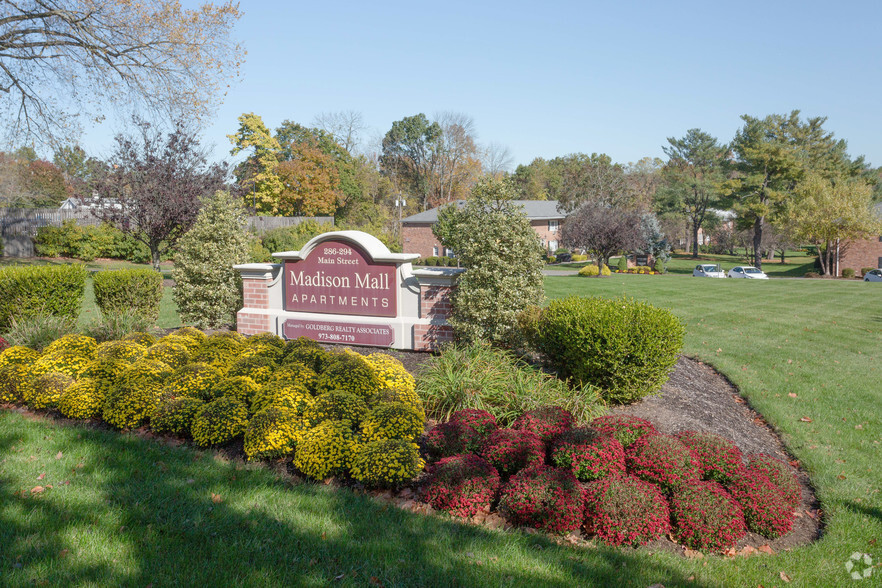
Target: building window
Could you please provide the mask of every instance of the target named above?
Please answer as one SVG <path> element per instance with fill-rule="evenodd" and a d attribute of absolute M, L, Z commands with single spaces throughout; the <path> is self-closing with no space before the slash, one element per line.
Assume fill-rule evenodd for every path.
<path fill-rule="evenodd" d="M 548 243 L 548 247 L 549 251 L 553 252 L 557 250 L 558 248 L 558 241 L 554 240 L 550 240 Z"/>
<path fill-rule="evenodd" d="M 448 257 L 452 257 L 455 255 L 454 254 L 453 250 L 449 248 L 445 248 L 444 251 L 444 255 Z"/>
<path fill-rule="evenodd" d="M 437 246 L 433 246 L 433 251 L 432 255 L 435 257 L 438 257 L 439 253 L 439 247 Z"/>
<path fill-rule="evenodd" d="M 558 232 L 559 226 L 559 220 L 549 220 L 548 222 L 548 226 L 549 232 L 554 233 Z"/>

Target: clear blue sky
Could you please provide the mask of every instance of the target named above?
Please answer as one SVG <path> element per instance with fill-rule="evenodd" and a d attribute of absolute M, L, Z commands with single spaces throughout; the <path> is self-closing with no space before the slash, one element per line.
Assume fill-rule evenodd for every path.
<path fill-rule="evenodd" d="M 646 156 L 662 157 L 665 140 L 696 126 L 728 142 L 740 126 L 740 114 L 760 116 L 800 109 L 804 116 L 828 116 L 825 127 L 848 141 L 851 155 L 865 155 L 874 166 L 882 165 L 882 34 L 882 2 L 751 1 L 734 3 L 700 2 L 305 2 L 245 0 L 235 34 L 248 51 L 241 81 L 233 87 L 203 139 L 215 145 L 214 157 L 230 159 L 227 135 L 236 132 L 238 116 L 244 112 L 258 113 L 272 129 L 285 119 L 307 124 L 320 112 L 352 110 L 361 111 L 372 135 L 382 136 L 395 120 L 422 112 L 457 111 L 474 117 L 480 143 L 496 142 L 510 147 L 515 165 L 574 152 L 605 152 L 622 164 Z M 91 132 L 84 143 L 90 154 L 110 151 L 109 128 Z"/>

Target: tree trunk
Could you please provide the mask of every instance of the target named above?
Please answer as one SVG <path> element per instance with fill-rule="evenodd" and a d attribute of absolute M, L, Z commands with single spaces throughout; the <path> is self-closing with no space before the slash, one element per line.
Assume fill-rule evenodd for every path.
<path fill-rule="evenodd" d="M 152 263 L 154 270 L 158 272 L 160 271 L 160 252 L 157 246 L 151 246 L 150 249 L 151 253 Z"/>
<path fill-rule="evenodd" d="M 698 259 L 699 248 L 698 237 L 699 225 L 693 219 L 692 226 L 692 240 L 693 238 L 692 247 L 692 259 Z"/>
<path fill-rule="evenodd" d="M 764 224 L 764 217 L 761 216 L 756 219 L 754 227 L 753 244 L 754 263 L 755 267 L 761 270 L 762 268 L 762 253 L 761 246 Z"/>

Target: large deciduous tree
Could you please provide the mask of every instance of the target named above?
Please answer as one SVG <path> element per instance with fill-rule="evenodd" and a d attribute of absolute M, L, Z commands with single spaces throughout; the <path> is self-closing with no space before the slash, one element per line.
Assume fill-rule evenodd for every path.
<path fill-rule="evenodd" d="M 637 211 L 620 208 L 614 208 L 598 202 L 589 201 L 583 204 L 567 217 L 561 232 L 561 240 L 563 245 L 573 248 L 584 249 L 595 256 L 599 264 L 608 264 L 610 257 L 621 251 L 641 249 L 647 245 L 644 235 L 641 216 Z"/>
<path fill-rule="evenodd" d="M 679 214 L 686 218 L 692 235 L 692 258 L 698 258 L 698 233 L 704 224 L 710 209 L 723 207 L 721 186 L 727 177 L 725 169 L 728 147 L 720 144 L 716 138 L 696 128 L 688 130 L 685 136 L 679 139 L 671 137 L 667 139 L 669 145 L 662 148 L 664 152 L 669 158 L 664 167 L 663 176 L 667 185 L 661 190 L 660 202 L 662 210 Z"/>
<path fill-rule="evenodd" d="M 97 184 L 96 189 L 104 204 L 95 211 L 97 215 L 150 248 L 153 266 L 158 271 L 162 253 L 174 245 L 177 240 L 193 226 L 200 208 L 200 199 L 222 189 L 227 172 L 226 164 L 208 164 L 196 137 L 180 123 L 165 136 L 143 121 L 136 121 L 137 136 L 117 135 L 115 149 L 109 161 L 112 171 Z"/>
<path fill-rule="evenodd" d="M 177 0 L 24 0 L 0 2 L 0 103 L 9 137 L 19 141 L 51 142 L 55 139 L 72 139 L 83 120 L 103 118 L 111 104 L 128 110 L 134 104 L 164 114 L 166 119 L 179 117 L 198 118 L 213 110 L 224 95 L 223 87 L 236 72 L 244 52 L 231 39 L 232 26 L 240 16 L 236 3 L 204 4 L 193 10 L 183 9 Z"/>
<path fill-rule="evenodd" d="M 423 113 L 394 122 L 391 129 L 386 133 L 382 143 L 382 154 L 380 160 L 381 170 L 388 176 L 393 177 L 398 185 L 398 189 L 420 200 L 420 210 L 428 209 L 432 193 L 432 179 L 435 161 L 432 155 L 438 150 L 443 139 L 443 130 L 439 122 L 430 122 Z"/>

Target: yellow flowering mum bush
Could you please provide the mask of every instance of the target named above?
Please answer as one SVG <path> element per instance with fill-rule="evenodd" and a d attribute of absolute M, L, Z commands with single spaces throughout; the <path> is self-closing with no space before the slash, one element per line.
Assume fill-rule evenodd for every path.
<path fill-rule="evenodd" d="M 122 341 L 109 341 L 99 344 L 96 348 L 94 356 L 95 360 L 106 359 L 118 359 L 130 362 L 133 362 L 145 355 L 147 348 L 137 342 L 121 340 Z"/>
<path fill-rule="evenodd" d="M 139 427 L 147 422 L 157 406 L 162 395 L 165 380 L 171 375 L 172 371 L 168 365 L 157 361 L 141 359 L 130 366 L 118 377 L 117 381 L 107 394 L 103 409 L 104 421 L 119 429 Z"/>
<path fill-rule="evenodd" d="M 167 433 L 179 436 L 185 436 L 190 435 L 192 424 L 197 413 L 206 403 L 201 399 L 187 396 L 175 397 L 164 395 L 152 415 L 150 425 L 155 432 L 162 433 Z"/>
<path fill-rule="evenodd" d="M 424 432 L 426 420 L 423 412 L 419 409 L 405 403 L 382 403 L 371 410 L 362 421 L 362 435 L 366 441 L 372 441 L 386 439 L 401 439 L 407 441 L 414 441 Z"/>
<path fill-rule="evenodd" d="M 205 340 L 191 355 L 191 361 L 206 363 L 219 369 L 224 372 L 240 357 L 244 349 L 244 345 L 240 342 L 234 339 L 227 337 L 216 337 L 213 335 Z"/>
<path fill-rule="evenodd" d="M 271 406 L 291 408 L 301 415 L 315 401 L 308 390 L 302 385 L 281 382 L 277 383 L 270 382 L 261 387 L 259 391 L 254 395 L 251 406 L 251 412 L 254 413 Z"/>
<path fill-rule="evenodd" d="M 261 356 L 246 356 L 237 360 L 231 365 L 227 371 L 227 376 L 233 377 L 238 376 L 247 376 L 259 384 L 267 382 L 271 377 L 276 366 L 275 362 L 271 359 Z"/>
<path fill-rule="evenodd" d="M 342 354 L 338 354 L 334 361 L 321 373 L 316 383 L 316 393 L 320 394 L 327 391 L 336 390 L 343 390 L 361 396 L 368 403 L 372 402 L 381 389 L 381 383 L 374 370 L 360 355 L 349 352 Z"/>
<path fill-rule="evenodd" d="M 184 365 L 189 362 L 190 351 L 186 344 L 187 339 L 183 336 L 177 337 L 167 336 L 149 347 L 144 355 L 144 359 L 160 361 L 175 369 Z"/>
<path fill-rule="evenodd" d="M 108 387 L 112 386 L 120 375 L 129 368 L 131 364 L 124 360 L 118 359 L 107 358 L 105 359 L 97 359 L 90 363 L 83 372 L 81 377 L 94 379 L 103 387 Z"/>
<path fill-rule="evenodd" d="M 87 419 L 99 416 L 105 397 L 104 389 L 99 386 L 99 382 L 92 378 L 83 378 L 74 383 L 65 390 L 58 403 L 58 409 L 65 417 L 76 419 Z"/>
<path fill-rule="evenodd" d="M 165 390 L 174 397 L 183 396 L 189 396 L 211 402 L 215 397 L 214 390 L 221 381 L 223 376 L 217 368 L 204 363 L 191 363 L 178 368 L 165 382 Z"/>
<path fill-rule="evenodd" d="M 80 334 L 68 334 L 56 340 L 46 347 L 44 351 L 46 354 L 62 351 L 76 353 L 89 359 L 93 358 L 98 345 L 94 338 Z"/>
<path fill-rule="evenodd" d="M 353 457 L 350 472 L 353 478 L 370 487 L 389 487 L 413 480 L 423 469 L 426 463 L 420 457 L 419 448 L 415 443 L 400 439 L 382 439 L 368 442 L 358 447 Z"/>
<path fill-rule="evenodd" d="M 251 348 L 265 346 L 273 347 L 281 351 L 285 350 L 286 344 L 285 340 L 275 334 L 267 332 L 263 332 L 251 336 L 246 339 L 246 345 Z"/>
<path fill-rule="evenodd" d="M 367 412 L 368 406 L 364 399 L 353 393 L 341 390 L 332 390 L 323 393 L 316 397 L 313 403 L 303 413 L 305 419 L 313 426 L 327 420 L 348 421 L 357 425 Z"/>
<path fill-rule="evenodd" d="M 282 457 L 294 452 L 298 441 L 309 428 L 296 412 L 288 408 L 271 406 L 256 413 L 250 421 L 244 435 L 244 451 L 249 459 L 266 459 Z"/>
<path fill-rule="evenodd" d="M 242 358 L 263 358 L 268 359 L 275 363 L 281 359 L 283 354 L 283 349 L 265 344 L 260 344 L 258 345 L 246 345 L 241 355 Z"/>
<path fill-rule="evenodd" d="M 208 336 L 202 331 L 194 327 L 190 326 L 186 326 L 181 328 L 179 328 L 168 336 L 181 336 L 190 338 L 196 341 L 201 344 Z"/>
<path fill-rule="evenodd" d="M 232 397 L 240 401 L 248 407 L 250 407 L 255 396 L 260 390 L 260 386 L 250 378 L 246 376 L 237 376 L 233 377 L 227 377 L 219 382 L 213 392 L 213 396 L 217 398 L 225 396 Z"/>
<path fill-rule="evenodd" d="M 30 366 L 26 363 L 10 364 L 0 366 L 0 403 L 18 403 L 23 401 L 23 397 L 22 392 L 30 378 Z"/>
<path fill-rule="evenodd" d="M 270 379 L 273 382 L 283 382 L 302 385 L 311 391 L 315 391 L 315 385 L 319 375 L 312 369 L 299 361 L 290 361 L 274 372 Z"/>
<path fill-rule="evenodd" d="M 294 362 L 301 363 L 318 373 L 322 372 L 332 361 L 332 355 L 318 346 L 318 344 L 310 340 L 314 345 L 306 343 L 299 343 L 301 338 L 294 341 L 289 341 L 282 359 L 282 365 Z"/>
<path fill-rule="evenodd" d="M 358 447 L 357 440 L 353 432 L 351 423 L 347 421 L 325 421 L 304 433 L 297 444 L 293 461 L 293 465 L 306 475 L 318 480 L 322 480 L 332 475 L 346 472 L 350 467 L 354 453 Z"/>
<path fill-rule="evenodd" d="M 408 372 L 400 361 L 388 354 L 378 352 L 365 356 L 364 360 L 373 368 L 381 383 L 381 390 L 390 390 L 413 393 L 415 390 L 415 378 Z"/>
<path fill-rule="evenodd" d="M 56 407 L 64 391 L 74 383 L 74 379 L 69 375 L 59 372 L 52 371 L 37 376 L 32 382 L 30 386 L 26 386 L 23 391 L 24 400 L 32 409 L 54 408 Z"/>
<path fill-rule="evenodd" d="M 225 443 L 245 432 L 248 424 L 248 411 L 244 404 L 232 397 L 223 397 L 206 404 L 197 411 L 192 423 L 191 430 L 194 441 L 202 447 Z"/>
<path fill-rule="evenodd" d="M 56 349 L 55 351 L 45 353 L 32 364 L 31 372 L 33 377 L 37 377 L 43 374 L 54 371 L 62 373 L 74 378 L 80 377 L 87 368 L 93 361 L 90 355 L 89 356 L 83 355 L 75 351 L 61 350 Z"/>
<path fill-rule="evenodd" d="M 18 345 L 9 347 L 0 353 L 0 368 L 7 365 L 32 364 L 40 357 L 40 353 L 28 347 Z"/>
<path fill-rule="evenodd" d="M 147 348 L 153 345 L 157 340 L 155 336 L 146 332 L 132 332 L 123 337 L 123 341 L 133 341 Z"/>

